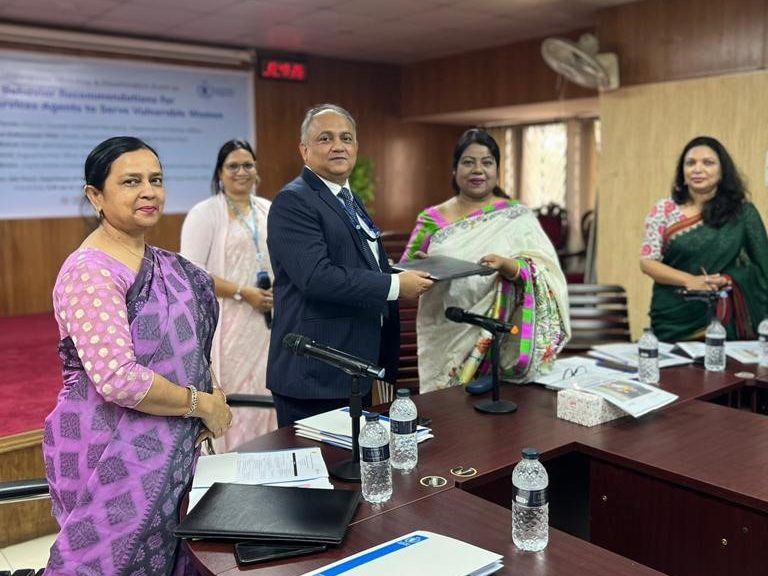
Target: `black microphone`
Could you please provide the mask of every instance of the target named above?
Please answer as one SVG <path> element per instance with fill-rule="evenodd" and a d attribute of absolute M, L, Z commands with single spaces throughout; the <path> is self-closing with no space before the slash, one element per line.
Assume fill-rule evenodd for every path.
<path fill-rule="evenodd" d="M 493 333 L 509 333 L 513 327 L 512 325 L 498 320 L 468 312 L 458 307 L 448 307 L 445 312 L 446 318 L 452 321 L 460 323 L 467 323 L 479 326 Z"/>
<path fill-rule="evenodd" d="M 289 350 L 301 356 L 308 356 L 325 362 L 338 368 L 351 375 L 362 375 L 382 379 L 385 374 L 385 369 L 379 367 L 366 360 L 354 356 L 325 345 L 320 344 L 306 337 L 289 332 L 283 339 L 283 346 Z"/>
<path fill-rule="evenodd" d="M 257 275 L 257 282 L 256 284 L 257 288 L 267 290 L 271 288 L 272 286 L 271 280 L 267 272 L 259 272 Z M 269 311 L 264 312 L 264 315 L 267 327 L 271 329 L 272 319 L 272 314 L 271 310 L 267 310 Z"/>
<path fill-rule="evenodd" d="M 728 291 L 731 288 L 727 286 L 719 290 L 714 291 L 702 290 L 690 290 L 683 288 L 679 288 L 675 290 L 675 293 L 681 296 L 686 301 L 691 301 L 714 302 L 720 299 L 728 297 Z"/>

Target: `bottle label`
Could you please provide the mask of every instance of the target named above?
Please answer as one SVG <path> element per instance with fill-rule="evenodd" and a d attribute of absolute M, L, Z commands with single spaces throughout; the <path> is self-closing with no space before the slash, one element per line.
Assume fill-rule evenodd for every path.
<path fill-rule="evenodd" d="M 708 346 L 713 346 L 720 347 L 724 346 L 725 342 L 725 338 L 720 337 L 705 336 L 705 344 Z"/>
<path fill-rule="evenodd" d="M 383 462 L 389 460 L 390 456 L 389 444 L 378 447 L 362 447 L 362 460 L 365 462 L 372 463 Z"/>
<path fill-rule="evenodd" d="M 639 348 L 638 353 L 639 357 L 645 359 L 651 359 L 658 358 L 658 349 L 644 348 Z"/>
<path fill-rule="evenodd" d="M 390 419 L 390 428 L 391 433 L 396 434 L 405 435 L 412 434 L 417 432 L 417 420 L 415 419 L 407 421 L 398 421 Z"/>
<path fill-rule="evenodd" d="M 546 505 L 548 502 L 548 489 L 546 488 L 538 490 L 529 490 L 518 488 L 516 488 L 514 499 L 515 503 L 528 507 L 540 507 Z"/>

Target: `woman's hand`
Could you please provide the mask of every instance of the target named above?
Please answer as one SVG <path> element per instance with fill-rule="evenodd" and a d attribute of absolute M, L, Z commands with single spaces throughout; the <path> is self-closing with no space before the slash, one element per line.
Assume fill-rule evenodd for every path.
<path fill-rule="evenodd" d="M 720 274 L 715 274 L 709 275 L 706 274 L 702 275 L 689 275 L 684 284 L 684 288 L 689 291 L 717 291 L 724 287 L 728 284 L 728 280 Z"/>
<path fill-rule="evenodd" d="M 428 255 L 424 252 L 420 250 L 417 250 L 413 255 L 414 260 L 415 259 L 424 259 L 428 257 Z"/>
<path fill-rule="evenodd" d="M 252 286 L 249 286 L 241 288 L 241 294 L 244 300 L 255 310 L 265 313 L 271 311 L 273 306 L 273 293 L 272 289 L 262 289 Z"/>
<path fill-rule="evenodd" d="M 195 442 L 195 447 L 199 446 L 208 439 L 213 439 L 214 437 L 213 433 L 204 426 L 201 431 L 198 435 Z"/>
<path fill-rule="evenodd" d="M 197 413 L 192 415 L 199 417 L 205 426 L 215 439 L 221 436 L 230 428 L 232 421 L 232 414 L 230 409 L 226 402 L 225 394 L 219 388 L 214 388 L 213 393 L 199 393 L 199 403 Z"/>
<path fill-rule="evenodd" d="M 480 264 L 487 266 L 496 270 L 508 279 L 516 279 L 519 274 L 519 268 L 516 260 L 512 258 L 507 258 L 494 254 L 490 254 L 480 258 Z"/>

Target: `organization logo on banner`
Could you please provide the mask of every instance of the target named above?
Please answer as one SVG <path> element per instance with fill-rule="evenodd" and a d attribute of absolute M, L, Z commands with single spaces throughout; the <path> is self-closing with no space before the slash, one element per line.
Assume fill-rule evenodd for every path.
<path fill-rule="evenodd" d="M 208 80 L 202 80 L 197 86 L 197 92 L 200 97 L 206 99 L 210 99 L 214 97 L 233 97 L 235 93 L 234 89 L 230 87 L 212 85 Z"/>

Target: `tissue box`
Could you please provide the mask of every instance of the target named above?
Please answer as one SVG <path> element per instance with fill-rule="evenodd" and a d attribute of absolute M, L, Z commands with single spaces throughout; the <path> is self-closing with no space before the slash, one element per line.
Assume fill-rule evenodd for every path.
<path fill-rule="evenodd" d="M 564 389 L 557 392 L 557 417 L 566 420 L 585 426 L 592 426 L 610 421 L 625 416 L 627 413 L 599 396 L 582 390 L 570 389 Z"/>

